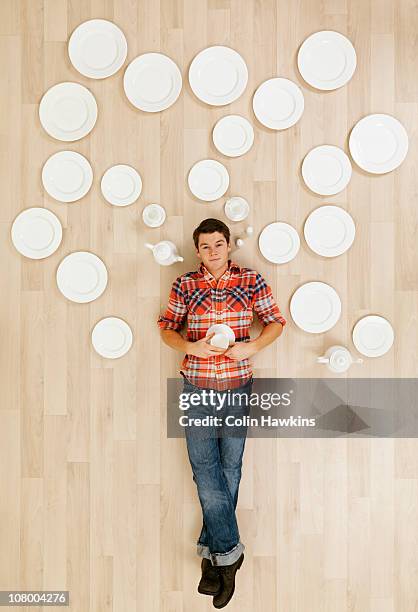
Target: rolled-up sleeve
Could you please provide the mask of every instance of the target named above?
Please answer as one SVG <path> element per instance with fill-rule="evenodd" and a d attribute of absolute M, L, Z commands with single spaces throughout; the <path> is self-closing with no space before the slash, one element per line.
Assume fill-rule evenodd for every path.
<path fill-rule="evenodd" d="M 275 301 L 270 287 L 259 273 L 257 273 L 256 278 L 252 306 L 263 326 L 265 326 L 273 322 L 280 322 L 283 327 L 286 323 L 286 320 L 283 316 L 278 305 Z"/>
<path fill-rule="evenodd" d="M 159 316 L 157 323 L 159 328 L 169 330 L 180 331 L 185 321 L 187 314 L 187 307 L 181 287 L 181 277 L 178 277 L 173 283 L 171 289 L 167 308 L 164 314 Z"/>

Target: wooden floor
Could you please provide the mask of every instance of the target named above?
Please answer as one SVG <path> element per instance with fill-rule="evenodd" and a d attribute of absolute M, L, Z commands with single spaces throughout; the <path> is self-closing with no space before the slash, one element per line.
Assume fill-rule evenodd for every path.
<path fill-rule="evenodd" d="M 161 343 L 155 319 L 165 306 L 172 279 L 197 266 L 191 232 L 204 217 L 223 218 L 223 200 L 209 204 L 198 203 L 187 190 L 186 177 L 192 163 L 207 156 L 224 162 L 231 175 L 230 194 L 249 198 L 254 235 L 235 256 L 239 263 L 256 268 L 267 278 L 289 323 L 280 339 L 254 358 L 255 376 L 314 377 L 329 373 L 314 361 L 330 344 L 343 343 L 355 352 L 350 335 L 354 323 L 365 314 L 381 314 L 392 321 L 397 339 L 388 355 L 352 367 L 349 376 L 414 377 L 418 376 L 418 152 L 417 5 L 415 0 L 5 0 L 0 3 L 1 283 L 0 538 L 0 589 L 68 589 L 73 612 L 195 612 L 212 609 L 211 598 L 196 593 L 201 567 L 194 548 L 201 525 L 201 513 L 183 439 L 166 439 L 165 378 L 177 375 L 181 356 Z M 416 439 L 313 440 L 248 439 L 237 513 L 246 555 L 228 611 L 250 612 L 416 612 L 418 608 L 418 443 Z M 181 66 L 185 86 L 177 104 L 160 114 L 142 113 L 129 105 L 122 88 L 123 70 L 102 82 L 85 79 L 71 67 L 67 53 L 67 38 L 80 22 L 94 17 L 111 19 L 124 30 L 128 41 L 128 62 L 141 52 L 162 51 Z M 375 112 L 391 113 L 403 122 L 411 139 L 408 157 L 399 169 L 385 176 L 370 176 L 355 167 L 348 189 L 332 198 L 319 198 L 302 186 L 300 162 L 311 147 L 330 143 L 347 149 L 347 133 L 362 116 Z M 329 261 L 314 255 L 303 242 L 296 260 L 278 268 L 263 259 L 256 244 L 261 229 L 274 219 L 290 222 L 301 234 L 307 214 L 323 202 L 341 204 L 356 219 L 357 237 L 349 253 Z M 296 69 L 296 50 L 307 35 L 325 28 L 345 33 L 355 45 L 359 64 L 351 83 L 338 90 L 322 94 L 306 86 Z M 197 52 L 213 43 L 231 46 L 242 54 L 249 68 L 249 83 L 243 96 L 228 107 L 210 108 L 193 97 L 187 79 L 188 66 Z M 38 121 L 38 104 L 47 87 L 66 80 L 84 83 L 95 94 L 100 111 L 92 134 L 70 145 L 49 138 Z M 304 89 L 305 114 L 295 127 L 277 134 L 261 127 L 251 112 L 252 93 L 262 81 L 276 75 L 292 78 Z M 69 205 L 55 202 L 43 192 L 39 171 L 50 153 L 70 148 L 87 156 L 95 172 L 93 188 L 83 200 Z M 298 330 L 289 317 L 289 299 L 300 283 L 320 279 L 336 287 L 344 306 L 339 323 L 326 334 L 310 335 Z M 109 271 L 109 285 L 99 300 L 85 305 L 68 302 L 56 288 L 55 271 L 62 258 L 74 250 L 89 250 L 102 257 Z M 44 205 L 57 214 L 65 229 L 59 251 L 41 262 L 19 256 L 10 239 L 11 224 L 21 209 Z M 245 157 L 230 161 L 217 153 L 209 139 L 215 120 L 232 112 L 247 116 L 255 125 L 255 146 Z M 96 321 L 107 315 L 118 315 L 130 323 L 135 337 L 132 350 L 116 363 L 101 359 L 91 348 L 89 334 Z M 125 209 L 112 208 L 99 194 L 100 177 L 110 164 L 129 163 L 140 171 L 144 187 L 139 202 Z M 165 238 L 175 240 L 185 262 L 160 270 L 143 244 Z M 140 218 L 143 206 L 153 201 L 164 205 L 169 216 L 162 229 L 147 229 Z M 246 222 L 232 226 L 233 239 L 245 229 Z"/>

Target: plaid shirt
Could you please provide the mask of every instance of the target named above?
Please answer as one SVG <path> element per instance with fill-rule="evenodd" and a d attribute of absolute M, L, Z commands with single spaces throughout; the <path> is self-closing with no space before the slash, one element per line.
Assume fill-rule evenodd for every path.
<path fill-rule="evenodd" d="M 253 319 L 253 309 L 264 326 L 272 322 L 279 322 L 284 326 L 286 321 L 274 299 L 270 288 L 259 273 L 249 268 L 242 267 L 228 259 L 228 269 L 217 281 L 202 263 L 197 271 L 189 272 L 177 277 L 172 286 L 167 309 L 164 315 L 159 316 L 157 323 L 160 329 L 180 331 L 187 317 L 187 340 L 193 342 L 203 338 L 211 325 L 219 323 L 227 324 L 233 329 L 237 342 L 245 342 L 250 340 L 249 330 Z M 233 360 L 221 354 L 205 358 L 200 358 L 186 353 L 179 372 L 195 386 L 211 388 L 220 391 L 237 387 L 244 384 L 253 374 L 248 358 L 241 360 Z"/>

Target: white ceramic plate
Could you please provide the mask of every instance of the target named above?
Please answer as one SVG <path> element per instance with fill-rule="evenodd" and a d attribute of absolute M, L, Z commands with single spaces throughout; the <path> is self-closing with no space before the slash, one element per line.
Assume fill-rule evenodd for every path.
<path fill-rule="evenodd" d="M 216 334 L 222 334 L 228 337 L 229 339 L 229 343 L 232 344 L 235 342 L 235 334 L 232 328 L 229 326 L 225 324 L 215 324 L 210 326 L 207 332 L 207 335 L 214 332 Z"/>
<path fill-rule="evenodd" d="M 349 148 L 352 157 L 359 167 L 368 172 L 378 174 L 390 172 L 399 166 L 406 157 L 408 150 L 408 135 L 403 125 L 395 118 L 386 114 L 372 114 L 361 119 L 352 129 L 349 140 Z"/>
<path fill-rule="evenodd" d="M 80 303 L 85 303 L 90 302 L 98 298 L 106 288 L 108 277 L 106 266 L 100 258 L 92 253 L 84 251 L 78 251 L 70 254 L 63 259 L 60 263 L 57 270 L 56 277 L 58 288 L 65 297 L 72 301 Z"/>
<path fill-rule="evenodd" d="M 192 91 L 199 99 L 208 104 L 218 106 L 229 104 L 240 97 L 245 90 L 248 80 L 248 70 L 245 62 L 239 53 L 231 48 L 224 46 L 213 46 L 205 49 L 197 54 L 190 65 L 189 74 L 189 80 Z"/>
<path fill-rule="evenodd" d="M 393 344 L 394 338 L 394 331 L 389 321 L 381 316 L 373 315 L 368 315 L 359 320 L 354 327 L 352 334 L 354 344 L 358 351 L 362 354 L 369 357 L 378 357 L 383 355 L 389 351 Z"/>
<path fill-rule="evenodd" d="M 262 254 L 268 261 L 275 263 L 285 263 L 295 258 L 300 248 L 300 239 L 298 233 L 293 226 L 283 222 L 275 222 L 266 226 L 262 231 L 259 237 L 259 247 Z"/>
<path fill-rule="evenodd" d="M 93 178 L 93 172 L 90 164 L 84 156 L 74 151 L 62 151 L 54 154 L 48 158 L 43 167 L 42 172 L 42 182 L 45 189 L 50 196 L 55 199 L 62 202 L 72 202 L 78 200 L 87 194 L 92 184 Z"/>
<path fill-rule="evenodd" d="M 74 67 L 85 76 L 96 79 L 106 78 L 117 72 L 123 64 L 127 55 L 127 42 L 124 34 L 120 28 L 110 21 L 101 19 L 92 19 L 81 24 L 74 30 L 69 40 L 68 47 L 69 58 Z"/>
<path fill-rule="evenodd" d="M 229 184 L 229 175 L 227 169 L 219 162 L 215 160 L 207 159 L 197 162 L 191 169 L 188 176 L 188 184 L 191 191 L 197 198 L 206 201 L 213 201 L 219 199 L 227 191 Z"/>
<path fill-rule="evenodd" d="M 133 336 L 130 326 L 123 320 L 117 317 L 106 317 L 99 321 L 95 326 L 92 331 L 91 337 L 93 346 L 97 353 L 103 357 L 112 359 L 121 357 L 127 353 L 132 346 Z"/>
<path fill-rule="evenodd" d="M 181 91 L 182 85 L 182 78 L 181 73 L 176 63 L 170 58 L 164 54 L 152 52 L 144 54 L 137 57 L 130 63 L 125 71 L 123 83 L 125 92 L 129 100 L 135 107 L 148 112 L 157 112 L 166 109 L 175 103 Z"/>
<path fill-rule="evenodd" d="M 94 96 L 87 88 L 77 83 L 71 82 L 63 82 L 53 86 L 43 95 L 39 107 L 39 115 L 42 126 L 49 135 L 61 141 L 74 141 L 80 139 L 89 133 L 93 128 L 96 122 L 97 116 L 97 104 Z"/>
<path fill-rule="evenodd" d="M 351 246 L 354 240 L 356 230 L 354 222 L 350 214 L 340 207 L 329 205 L 325 205 L 314 210 L 308 217 L 304 226 L 304 233 L 307 244 L 315 253 L 325 257 L 335 257 L 347 251 Z"/>
<path fill-rule="evenodd" d="M 315 193 L 322 195 L 332 195 L 341 192 L 348 184 L 351 178 L 352 170 L 350 160 L 344 151 L 338 147 L 330 145 L 322 145 L 312 149 L 305 157 L 302 164 L 302 174 L 305 184 Z"/>
<path fill-rule="evenodd" d="M 248 216 L 250 208 L 248 202 L 242 197 L 238 196 L 234 196 L 225 201 L 224 211 L 227 218 L 231 220 L 236 222 L 244 220 Z"/>
<path fill-rule="evenodd" d="M 16 249 L 23 255 L 32 259 L 41 259 L 49 256 L 57 250 L 62 240 L 62 227 L 60 222 L 56 215 L 46 208 L 38 207 L 34 207 L 22 211 L 15 219 L 11 228 L 11 235 L 12 241 Z"/>
<path fill-rule="evenodd" d="M 166 218 L 166 214 L 165 210 L 162 206 L 153 203 L 146 206 L 143 210 L 142 214 L 142 218 L 145 224 L 149 227 L 160 227 L 164 222 Z"/>
<path fill-rule="evenodd" d="M 356 68 L 356 52 L 351 42 L 344 36 L 338 32 L 334 31 L 320 31 L 313 34 L 306 39 L 301 46 L 298 53 L 298 68 L 301 75 L 305 81 L 313 87 L 322 90 L 332 90 L 340 87 L 347 83 L 352 77 Z"/>
<path fill-rule="evenodd" d="M 118 206 L 127 206 L 135 202 L 138 198 L 142 190 L 142 181 L 138 172 L 129 165 L 120 164 L 111 167 L 105 172 L 101 180 L 101 190 L 104 197 L 109 203 Z"/>
<path fill-rule="evenodd" d="M 225 155 L 231 157 L 236 157 L 244 154 L 250 150 L 254 141 L 254 131 L 250 122 L 246 119 L 238 115 L 230 115 L 220 119 L 216 124 L 213 131 L 213 141 L 216 148 Z"/>
<path fill-rule="evenodd" d="M 260 85 L 253 96 L 253 109 L 256 116 L 260 123 L 271 129 L 279 130 L 288 128 L 295 124 L 303 114 L 304 108 L 304 97 L 301 89 L 292 81 L 285 78 L 278 77 L 267 80 Z"/>
<path fill-rule="evenodd" d="M 336 291 L 328 284 L 322 282 L 312 281 L 304 284 L 295 291 L 291 299 L 290 306 L 290 312 L 293 319 L 297 326 L 303 330 L 312 333 L 322 333 L 332 328 L 337 322 L 341 314 L 341 301 Z"/>

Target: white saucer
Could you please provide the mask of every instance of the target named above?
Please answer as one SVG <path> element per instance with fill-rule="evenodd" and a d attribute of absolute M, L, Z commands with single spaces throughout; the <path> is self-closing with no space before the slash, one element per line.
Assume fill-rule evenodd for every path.
<path fill-rule="evenodd" d="M 138 172 L 129 165 L 120 164 L 111 167 L 105 172 L 101 180 L 101 190 L 104 197 L 109 203 L 120 207 L 129 205 L 135 202 L 138 198 L 142 190 L 142 181 Z"/>
<path fill-rule="evenodd" d="M 338 147 L 331 145 L 322 145 L 312 149 L 305 157 L 302 164 L 302 174 L 305 184 L 315 193 L 322 195 L 332 195 L 341 192 L 348 184 L 351 178 L 352 170 L 350 160 L 344 151 Z"/>
<path fill-rule="evenodd" d="M 314 281 L 306 283 L 297 289 L 292 296 L 290 304 L 290 312 L 293 319 L 297 326 L 303 330 L 312 333 L 321 333 L 330 329 L 336 324 L 340 317 L 341 313 L 341 301 L 336 291 L 329 284 Z"/>
<path fill-rule="evenodd" d="M 248 202 L 242 197 L 238 196 L 234 196 L 225 201 L 224 210 L 226 217 L 231 220 L 236 222 L 244 220 L 248 216 L 250 208 Z"/>
<path fill-rule="evenodd" d="M 59 265 L 56 274 L 57 285 L 62 294 L 70 300 L 75 302 L 82 303 L 90 302 L 98 298 L 106 288 L 108 277 L 106 266 L 100 258 L 92 253 L 84 251 L 78 251 L 70 254 L 63 259 Z"/>
<path fill-rule="evenodd" d="M 373 315 L 368 315 L 359 320 L 354 327 L 352 332 L 353 342 L 358 351 L 362 354 L 369 357 L 378 357 L 383 355 L 389 351 L 393 344 L 394 338 L 394 331 L 389 321 L 381 316 Z"/>
<path fill-rule="evenodd" d="M 149 227 L 160 227 L 164 222 L 166 218 L 166 214 L 165 210 L 162 206 L 153 203 L 148 205 L 143 209 L 142 214 L 142 218 L 145 224 Z"/>
<path fill-rule="evenodd" d="M 304 108 L 304 97 L 301 89 L 292 81 L 285 78 L 278 77 L 267 80 L 260 85 L 253 96 L 253 109 L 256 116 L 260 123 L 271 129 L 280 130 L 289 128 L 297 122 L 303 114 Z"/>
<path fill-rule="evenodd" d="M 87 194 L 92 184 L 93 178 L 93 172 L 90 164 L 84 156 L 74 151 L 62 151 L 54 154 L 48 158 L 43 167 L 42 172 L 42 182 L 45 189 L 50 196 L 55 199 L 62 202 L 72 202 L 78 200 Z"/>
<path fill-rule="evenodd" d="M 265 227 L 262 231 L 259 237 L 259 247 L 262 254 L 268 261 L 275 263 L 285 263 L 295 258 L 300 248 L 300 241 L 299 234 L 293 226 L 283 222 L 273 222 Z"/>
<path fill-rule="evenodd" d="M 356 231 L 355 224 L 350 214 L 340 207 L 329 205 L 324 205 L 314 210 L 308 217 L 304 226 L 304 233 L 307 244 L 313 251 L 322 256 L 327 257 L 335 257 L 347 251 L 351 246 L 354 240 Z"/>
<path fill-rule="evenodd" d="M 352 130 L 349 139 L 349 148 L 352 157 L 359 167 L 368 172 L 378 174 L 390 172 L 399 166 L 406 157 L 408 150 L 408 135 L 403 125 L 395 118 L 386 114 L 373 114 L 365 117 L 358 122 Z"/>
<path fill-rule="evenodd" d="M 246 119 L 238 115 L 230 115 L 220 119 L 216 124 L 213 131 L 213 141 L 216 148 L 225 155 L 231 157 L 236 157 L 244 154 L 250 150 L 254 141 L 254 131 L 250 122 Z"/>
<path fill-rule="evenodd" d="M 99 19 L 92 19 L 81 24 L 74 30 L 69 40 L 68 47 L 69 58 L 74 67 L 83 75 L 95 79 L 102 79 L 111 76 L 121 68 L 127 56 L 127 42 L 124 34 L 120 28 L 110 21 Z"/>
<path fill-rule="evenodd" d="M 246 88 L 248 80 L 248 70 L 245 62 L 239 53 L 233 49 L 225 46 L 211 46 L 198 53 L 191 63 L 189 71 L 189 81 L 192 90 L 198 99 L 210 105 L 220 106 L 228 104 L 239 98 Z"/>
<path fill-rule="evenodd" d="M 112 359 L 121 357 L 127 353 L 132 346 L 133 336 L 130 326 L 123 320 L 117 317 L 107 317 L 100 320 L 93 329 L 91 335 L 92 344 L 97 353 L 103 357 Z"/>
<path fill-rule="evenodd" d="M 125 71 L 123 82 L 125 93 L 129 100 L 135 107 L 148 112 L 157 112 L 165 109 L 171 106 L 178 98 L 182 88 L 182 78 L 181 73 L 176 63 L 170 58 L 164 54 L 152 52 L 153 53 L 146 53 L 137 57 L 130 63 Z"/>
<path fill-rule="evenodd" d="M 88 89 L 78 83 L 70 82 L 63 82 L 53 86 L 43 95 L 39 107 L 39 115 L 42 126 L 49 135 L 59 140 L 66 141 L 74 141 L 80 139 L 89 133 L 93 128 L 96 122 L 97 116 L 97 104 L 94 96 Z"/>
<path fill-rule="evenodd" d="M 356 52 L 351 42 L 344 36 L 338 32 L 325 30 L 317 32 L 308 37 L 301 46 L 298 53 L 298 69 L 305 81 L 313 87 L 322 90 L 331 90 L 339 88 L 348 82 L 352 77 L 356 68 Z"/>
<path fill-rule="evenodd" d="M 213 201 L 222 197 L 227 190 L 229 185 L 229 174 L 224 165 L 215 160 L 208 159 L 197 162 L 191 169 L 188 176 L 188 184 L 191 191 L 195 197 L 205 201 Z"/>
<path fill-rule="evenodd" d="M 22 211 L 15 219 L 11 228 L 11 235 L 12 241 L 16 249 L 23 255 L 32 259 L 41 259 L 49 256 L 57 250 L 62 240 L 62 227 L 60 222 L 56 215 L 46 208 L 38 207 L 33 207 Z"/>
<path fill-rule="evenodd" d="M 229 343 L 232 344 L 235 342 L 235 334 L 232 328 L 229 326 L 225 324 L 214 324 L 209 327 L 209 328 L 206 334 L 207 335 L 208 335 L 214 332 L 216 334 L 222 334 L 228 337 L 229 339 Z"/>

